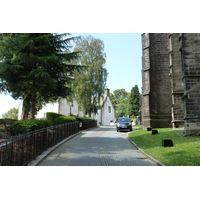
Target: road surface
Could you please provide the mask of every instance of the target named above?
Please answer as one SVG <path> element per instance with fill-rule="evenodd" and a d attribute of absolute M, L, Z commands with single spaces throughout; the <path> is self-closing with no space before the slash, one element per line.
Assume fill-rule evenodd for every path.
<path fill-rule="evenodd" d="M 128 132 L 116 132 L 115 126 L 103 126 L 101 127 L 86 131 L 74 137 L 68 141 L 61 145 L 53 151 L 38 164 L 40 166 L 156 166 L 157 164 L 148 158 L 142 153 L 133 146 L 128 140 Z"/>

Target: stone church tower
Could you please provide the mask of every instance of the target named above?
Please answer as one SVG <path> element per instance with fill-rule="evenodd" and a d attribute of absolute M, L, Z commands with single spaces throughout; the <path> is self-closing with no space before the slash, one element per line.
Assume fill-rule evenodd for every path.
<path fill-rule="evenodd" d="M 171 107 L 172 117 L 172 124 L 173 128 L 183 128 L 184 126 L 184 122 L 183 117 L 184 119 L 183 106 L 183 100 L 182 98 L 184 94 L 183 82 L 182 77 L 183 79 L 182 68 L 182 61 L 180 48 L 180 44 L 179 40 L 180 36 L 179 32 L 174 34 L 170 34 L 169 37 L 169 41 L 170 49 L 169 53 L 170 65 L 169 67 L 170 69 L 171 87 L 172 103 Z"/>
<path fill-rule="evenodd" d="M 171 112 L 171 106 L 172 102 L 171 95 L 171 86 L 169 74 L 169 34 L 161 34 L 157 33 L 153 34 L 146 33 L 142 35 L 142 49 L 143 53 L 142 60 L 142 81 L 143 85 L 142 90 L 142 109 L 141 113 L 142 119 L 142 124 L 144 128 L 149 127 L 158 127 L 156 128 L 165 127 L 170 127 L 172 119 Z"/>
<path fill-rule="evenodd" d="M 200 135 L 200 33 L 187 33 L 183 34 L 176 33 L 172 34 L 164 33 L 146 33 L 142 35 L 142 44 L 143 54 L 142 58 L 143 62 L 142 71 L 142 80 L 143 84 L 142 93 L 142 122 L 143 128 L 150 127 L 154 128 L 165 127 L 170 127 L 177 128 L 184 127 L 185 135 Z"/>
<path fill-rule="evenodd" d="M 183 76 L 182 76 L 184 91 L 183 101 L 185 129 L 186 136 L 187 135 L 200 135 L 200 34 L 198 33 L 188 33 L 184 34 L 180 34 L 180 45 L 182 64 L 182 68 Z"/>

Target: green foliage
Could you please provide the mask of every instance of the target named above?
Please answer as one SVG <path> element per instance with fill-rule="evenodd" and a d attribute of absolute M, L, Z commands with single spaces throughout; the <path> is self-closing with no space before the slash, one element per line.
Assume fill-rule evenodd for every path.
<path fill-rule="evenodd" d="M 128 95 L 129 93 L 124 90 L 126 89 L 118 89 L 114 91 L 113 90 L 113 95 L 111 92 L 110 98 L 115 111 L 115 116 L 116 118 L 120 117 L 127 116 L 127 111 L 128 99 Z"/>
<path fill-rule="evenodd" d="M 7 110 L 9 111 L 5 113 L 1 116 L 4 118 L 14 119 L 18 119 L 18 109 L 17 108 L 13 108 L 9 110 Z"/>
<path fill-rule="evenodd" d="M 77 121 L 81 122 L 91 120 L 95 120 L 93 118 L 87 117 L 75 117 Z"/>
<path fill-rule="evenodd" d="M 16 135 L 20 134 L 24 134 L 28 132 L 33 131 L 44 128 L 49 126 L 49 124 L 47 120 L 31 119 L 33 120 L 20 120 L 16 122 L 12 125 L 10 129 L 11 133 L 11 135 L 15 136 Z"/>
<path fill-rule="evenodd" d="M 52 121 L 62 116 L 64 116 L 64 115 L 53 112 L 47 112 L 46 115 L 46 117 L 48 121 Z"/>
<path fill-rule="evenodd" d="M 6 124 L 6 120 L 4 119 L 0 119 L 0 124 L 5 125 Z"/>
<path fill-rule="evenodd" d="M 10 128 L 11 135 L 14 136 L 20 134 L 24 134 L 28 132 L 33 131 L 40 129 L 45 128 L 49 126 L 52 126 L 60 124 L 72 122 L 77 121 L 84 122 L 90 120 L 94 120 L 93 118 L 85 117 L 77 117 L 67 116 L 60 114 L 52 112 L 48 112 L 47 114 L 47 118 L 46 120 L 42 119 L 36 119 L 24 120 L 20 120 L 16 122 L 13 123 Z M 4 122 L 2 119 L 2 123 Z"/>
<path fill-rule="evenodd" d="M 52 122 L 53 124 L 54 125 L 66 123 L 76 121 L 76 118 L 71 116 L 61 116 L 57 118 Z"/>
<path fill-rule="evenodd" d="M 127 113 L 130 117 L 137 116 L 138 116 L 140 108 L 140 95 L 139 90 L 137 85 L 136 84 L 133 88 L 132 86 L 131 92 L 128 98 L 128 106 Z"/>
<path fill-rule="evenodd" d="M 200 166 L 200 147 L 199 149 L 200 137 L 198 136 L 190 137 L 186 137 L 180 136 L 178 136 L 182 134 L 180 130 L 173 131 L 171 128 L 161 129 L 160 128 L 156 130 L 158 130 L 159 134 L 155 135 L 151 135 L 150 131 L 143 130 L 135 131 L 129 134 L 129 137 L 141 148 L 147 153 L 150 155 L 163 163 L 168 166 Z M 162 144 L 162 140 L 164 139 L 170 139 L 173 141 L 174 145 L 173 147 L 163 147 Z"/>
<path fill-rule="evenodd" d="M 37 112 L 41 108 L 43 104 L 53 100 L 57 100 L 60 97 L 65 97 L 70 94 L 71 90 L 72 77 L 77 68 L 77 66 L 71 64 L 72 61 L 77 58 L 78 53 L 74 52 L 70 52 L 71 46 L 71 42 L 74 38 L 69 38 L 68 34 L 35 33 L 34 33 L 21 33 L 17 34 L 0 34 L 0 90 L 4 92 L 10 92 L 15 99 L 19 98 L 23 99 L 23 106 L 26 112 L 26 118 L 28 115 L 27 113 L 31 111 L 31 118 L 34 118 Z"/>
<path fill-rule="evenodd" d="M 55 125 L 64 123 L 76 121 L 76 118 L 71 116 L 67 116 L 53 112 L 47 112 L 47 113 L 46 117 L 50 125 Z"/>
<path fill-rule="evenodd" d="M 81 37 L 76 41 L 76 46 L 75 51 L 80 52 L 80 57 L 76 60 L 76 64 L 81 64 L 79 65 L 85 66 L 74 73 L 75 80 L 73 84 L 73 89 L 74 95 L 82 111 L 90 116 L 91 116 L 91 113 L 97 113 L 97 106 L 104 91 L 107 78 L 107 71 L 104 67 L 106 60 L 106 56 L 104 52 L 104 45 L 102 41 L 98 39 L 96 39 L 91 36 Z"/>

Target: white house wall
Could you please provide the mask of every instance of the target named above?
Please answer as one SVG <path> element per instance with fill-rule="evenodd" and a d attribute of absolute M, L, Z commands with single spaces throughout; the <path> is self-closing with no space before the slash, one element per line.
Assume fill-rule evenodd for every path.
<path fill-rule="evenodd" d="M 97 119 L 97 125 L 101 125 L 99 124 L 102 123 L 101 114 L 101 109 L 98 110 L 96 115 L 92 114 L 92 119 L 93 117 L 96 121 Z"/>
<path fill-rule="evenodd" d="M 58 113 L 61 114 L 69 116 L 70 114 L 75 116 L 79 115 L 77 116 L 82 117 L 84 116 L 84 113 L 79 110 L 78 107 L 77 101 L 73 101 L 73 103 L 71 105 L 71 112 L 70 109 L 70 103 L 68 103 L 66 99 L 59 99 L 59 108 Z"/>
<path fill-rule="evenodd" d="M 36 118 L 46 118 L 46 113 L 49 112 L 54 112 L 65 115 L 69 116 L 71 113 L 71 115 L 83 117 L 84 115 L 85 114 L 81 111 L 79 109 L 77 101 L 74 101 L 72 105 L 71 103 L 71 110 L 70 107 L 70 103 L 67 102 L 66 99 L 61 99 L 61 98 L 55 103 L 49 103 L 44 106 L 43 107 L 38 113 L 36 116 Z M 106 125 L 110 125 L 110 122 L 115 120 L 114 113 L 114 109 L 109 97 L 109 91 L 107 88 L 106 92 L 107 91 L 104 96 L 104 100 L 102 100 L 100 104 L 100 108 L 95 116 L 92 114 L 91 118 L 92 117 L 97 120 L 97 124 Z M 18 119 L 23 119 L 21 118 L 22 112 L 22 101 L 21 101 L 19 106 L 19 110 Z M 109 110 L 109 106 L 110 108 L 110 113 Z"/>
<path fill-rule="evenodd" d="M 18 120 L 21 120 L 22 118 L 22 110 L 23 104 L 23 100 L 21 100 L 18 107 Z"/>
<path fill-rule="evenodd" d="M 40 109 L 36 116 L 37 119 L 40 118 L 38 119 L 42 118 L 46 118 L 46 113 L 49 112 L 53 112 L 58 113 L 58 109 L 59 105 L 57 101 L 56 103 L 49 103 L 44 106 L 43 107 L 41 110 Z"/>
<path fill-rule="evenodd" d="M 46 118 L 46 113 L 49 112 L 54 112 L 58 113 L 58 102 L 54 103 L 49 103 L 43 106 L 44 107 L 40 110 L 38 112 L 36 116 L 37 119 L 41 119 Z M 18 109 L 18 120 L 21 120 L 22 118 L 22 113 L 23 101 L 20 101 L 20 103 Z"/>
<path fill-rule="evenodd" d="M 115 120 L 114 113 L 114 109 L 111 102 L 109 97 L 107 97 L 106 101 L 105 101 L 103 106 L 102 109 L 102 125 L 110 125 L 110 122 Z M 111 112 L 109 113 L 109 106 L 111 110 L 110 110 Z"/>

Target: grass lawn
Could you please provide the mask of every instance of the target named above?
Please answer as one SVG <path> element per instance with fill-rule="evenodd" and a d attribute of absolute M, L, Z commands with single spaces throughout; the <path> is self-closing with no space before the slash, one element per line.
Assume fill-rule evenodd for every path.
<path fill-rule="evenodd" d="M 134 125 L 133 128 L 140 128 L 142 126 L 140 125 Z"/>
<path fill-rule="evenodd" d="M 160 128 L 155 130 L 158 130 L 159 134 L 153 135 L 152 136 L 151 131 L 141 130 L 140 130 L 129 133 L 129 138 L 132 140 L 142 149 L 148 154 L 168 166 L 200 166 L 200 137 L 196 136 L 197 137 L 186 137 L 178 136 L 181 131 L 179 130 L 174 131 L 170 128 L 160 129 Z M 163 147 L 162 144 L 162 140 L 164 139 L 171 139 L 173 142 L 174 146 L 172 147 Z"/>

